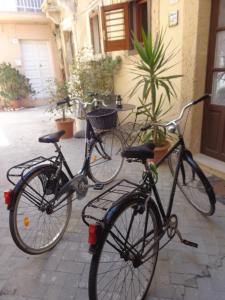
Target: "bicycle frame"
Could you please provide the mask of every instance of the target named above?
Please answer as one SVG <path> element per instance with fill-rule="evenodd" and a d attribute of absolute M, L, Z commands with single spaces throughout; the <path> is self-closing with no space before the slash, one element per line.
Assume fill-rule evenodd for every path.
<path fill-rule="evenodd" d="M 175 172 L 171 191 L 168 205 L 166 212 L 162 203 L 156 186 L 151 172 L 148 172 L 145 178 L 140 186 L 140 189 L 146 182 L 148 178 L 151 186 L 149 190 L 150 194 L 148 196 L 145 201 L 146 210 L 148 201 L 153 201 L 151 196 L 151 192 L 153 192 L 155 199 L 154 203 L 158 212 L 160 218 L 161 216 L 162 227 L 166 227 L 170 218 L 172 210 L 173 204 L 176 188 L 177 181 L 180 169 L 182 170 L 182 159 L 188 160 L 193 158 L 191 154 L 186 148 L 182 135 L 179 135 L 179 139 L 172 147 L 160 160 L 157 164 L 157 168 L 171 155 L 174 150 L 180 147 L 178 160 Z M 135 244 L 131 246 L 128 242 L 130 232 L 128 230 L 126 237 L 121 241 L 120 237 L 114 236 L 112 235 L 118 245 L 116 246 L 112 244 L 110 245 L 122 254 L 125 250 L 132 254 L 138 244 L 142 244 L 141 248 L 141 252 L 142 258 L 146 260 L 155 255 L 155 253 L 151 254 L 150 253 L 155 246 L 161 239 L 164 235 L 166 231 L 164 230 L 160 231 L 157 238 L 149 249 L 144 253 L 143 253 L 145 246 L 151 243 L 154 237 L 150 238 L 150 240 L 147 240 L 153 232 L 147 232 L 148 214 L 146 214 L 144 233 L 142 238 L 138 240 Z M 133 214 L 129 225 L 130 229 L 131 228 L 134 216 Z M 111 214 L 110 210 L 105 220 L 107 221 Z M 114 205 L 113 210 L 117 209 Z M 127 201 L 125 197 L 123 201 Z M 150 257 L 147 256 L 150 255 Z"/>
<path fill-rule="evenodd" d="M 102 153 L 106 155 L 104 156 L 108 156 L 105 152 L 101 144 L 101 140 L 99 139 L 98 134 L 96 134 L 89 120 L 87 118 L 86 121 L 86 129 L 85 138 L 86 142 L 85 143 L 85 152 L 84 161 L 80 172 L 79 173 L 84 175 L 87 176 L 88 170 L 88 166 L 90 158 L 90 155 L 91 149 L 95 142 L 97 141 L 99 142 Z M 97 148 L 96 148 L 99 153 L 100 153 L 99 149 Z"/>

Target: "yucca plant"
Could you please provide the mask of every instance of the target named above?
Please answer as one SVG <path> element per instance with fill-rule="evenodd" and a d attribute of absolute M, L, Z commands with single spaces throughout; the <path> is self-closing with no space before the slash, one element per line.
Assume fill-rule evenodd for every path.
<path fill-rule="evenodd" d="M 176 51 L 168 52 L 171 42 L 167 43 L 164 42 L 165 32 L 161 31 L 158 33 L 154 40 L 152 33 L 146 33 L 142 30 L 142 42 L 139 42 L 135 35 L 133 39 L 134 46 L 139 56 L 139 60 L 134 63 L 133 73 L 136 75 L 134 79 L 136 83 L 130 95 L 132 96 L 140 89 L 142 89 L 142 96 L 138 98 L 143 108 L 144 113 L 149 121 L 153 123 L 161 121 L 164 116 L 171 108 L 171 99 L 177 95 L 172 81 L 177 78 L 181 77 L 183 75 L 168 75 L 169 71 L 175 66 L 171 63 L 177 53 Z M 165 144 L 166 138 L 166 130 L 159 127 L 153 127 L 145 133 L 143 139 L 146 141 L 152 140 L 156 146 L 161 146 Z"/>

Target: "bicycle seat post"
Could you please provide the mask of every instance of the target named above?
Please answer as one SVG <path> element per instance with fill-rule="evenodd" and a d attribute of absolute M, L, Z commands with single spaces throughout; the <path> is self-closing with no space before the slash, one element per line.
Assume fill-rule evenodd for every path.
<path fill-rule="evenodd" d="M 61 147 L 57 144 L 59 143 L 55 142 L 54 145 L 56 149 L 56 152 L 59 154 L 61 154 Z"/>

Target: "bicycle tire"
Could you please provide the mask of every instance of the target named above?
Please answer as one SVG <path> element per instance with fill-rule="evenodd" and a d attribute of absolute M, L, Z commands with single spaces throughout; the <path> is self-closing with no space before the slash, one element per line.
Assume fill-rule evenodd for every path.
<path fill-rule="evenodd" d="M 208 216 L 212 215 L 215 211 L 215 205 L 216 201 L 214 192 L 212 187 L 207 178 L 196 162 L 192 159 L 190 154 L 189 159 L 183 158 L 182 161 L 183 168 L 185 176 L 182 174 L 182 170 L 180 168 L 177 181 L 177 185 L 185 197 L 188 202 L 198 211 L 204 215 Z M 176 163 L 178 159 L 178 153 L 174 151 L 170 156 L 168 160 L 169 168 L 174 177 L 175 171 Z"/>
<path fill-rule="evenodd" d="M 97 141 L 93 145 L 90 151 L 90 157 L 88 163 L 88 176 L 92 181 L 96 183 L 107 184 L 113 181 L 119 173 L 123 165 L 124 159 L 121 155 L 123 148 L 123 141 L 121 136 L 115 131 L 108 131 L 101 133 L 100 137 L 101 143 Z M 103 146 L 104 150 L 109 157 L 104 158 L 104 154 L 101 148 L 101 144 Z"/>
<path fill-rule="evenodd" d="M 12 237 L 15 243 L 20 249 L 26 253 L 34 255 L 41 254 L 50 250 L 60 241 L 67 227 L 71 214 L 72 207 L 71 196 L 66 199 L 66 205 L 57 211 L 51 213 L 50 208 L 47 201 L 46 204 L 46 209 L 41 210 L 41 206 L 37 207 L 34 202 L 34 198 L 38 202 L 43 195 L 49 202 L 54 197 L 56 192 L 54 189 L 56 183 L 56 179 L 52 179 L 56 172 L 57 167 L 50 165 L 42 165 L 36 167 L 27 173 L 17 184 L 14 191 L 14 201 L 13 206 L 10 210 L 9 219 L 9 224 Z M 68 180 L 68 178 L 63 171 L 61 171 L 58 178 L 59 188 L 63 186 Z"/>
<path fill-rule="evenodd" d="M 113 207 L 115 213 L 110 216 L 110 220 L 107 221 L 108 226 L 104 227 L 96 252 L 93 255 L 91 262 L 89 276 L 89 300 L 98 300 L 102 299 L 106 300 L 111 299 L 119 299 L 123 300 L 127 299 L 131 300 L 136 299 L 144 299 L 148 291 L 152 281 L 157 261 L 159 248 L 159 240 L 156 240 L 153 250 L 150 251 L 150 255 L 154 254 L 152 257 L 135 269 L 128 257 L 126 262 L 126 256 L 129 257 L 129 252 L 125 251 L 124 250 L 125 258 L 122 258 L 120 253 L 114 249 L 109 243 L 113 243 L 112 233 L 118 235 L 118 232 L 124 235 L 124 231 L 129 228 L 128 224 L 124 222 L 131 213 L 132 216 L 132 210 L 136 210 L 134 218 L 139 217 L 139 222 L 140 223 L 135 223 L 135 219 L 131 227 L 131 234 L 134 244 L 139 238 L 138 234 L 143 235 L 143 231 L 137 229 L 141 229 L 143 224 L 140 222 L 145 220 L 146 212 L 142 212 L 138 206 L 142 202 L 138 202 L 136 197 L 132 197 L 130 198 L 125 198 L 123 207 L 118 210 Z M 161 229 L 161 220 L 159 216 L 158 211 L 156 212 L 152 202 L 150 202 L 148 206 L 149 222 L 147 226 L 150 225 L 150 219 L 153 227 L 153 241 L 158 236 Z M 151 265 L 152 261 L 152 265 L 149 274 L 146 274 L 147 266 Z M 128 290 L 130 277 L 134 281 L 129 289 Z M 101 282 L 103 286 L 103 290 L 101 290 L 100 286 Z M 139 289 L 139 294 L 137 295 L 136 287 Z M 138 251 L 140 249 L 136 249 L 132 252 Z M 136 224 L 136 229 L 132 226 Z M 114 242 L 118 248 L 119 247 L 115 241 Z M 141 287 L 143 287 L 143 291 L 140 291 Z M 129 241 L 133 246 L 131 239 Z M 118 286 L 122 283 L 122 287 Z"/>

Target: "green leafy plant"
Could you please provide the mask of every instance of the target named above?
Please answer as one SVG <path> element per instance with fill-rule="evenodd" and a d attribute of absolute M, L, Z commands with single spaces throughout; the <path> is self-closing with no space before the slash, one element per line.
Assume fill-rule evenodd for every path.
<path fill-rule="evenodd" d="M 171 108 L 171 99 L 177 95 L 173 84 L 173 80 L 182 76 L 183 75 L 167 75 L 168 73 L 174 66 L 171 62 L 177 53 L 175 50 L 168 54 L 168 49 L 170 45 L 170 41 L 167 45 L 164 41 L 165 32 L 160 31 L 153 40 L 153 33 L 145 33 L 142 29 L 142 38 L 143 42 L 139 42 L 135 35 L 133 39 L 134 45 L 140 59 L 134 63 L 133 73 L 136 75 L 134 79 L 136 83 L 130 95 L 133 96 L 140 88 L 142 91 L 142 96 L 138 98 L 143 108 L 143 112 L 147 118 L 152 123 L 159 123 L 165 115 Z M 166 130 L 159 127 L 153 127 L 144 134 L 144 141 L 151 140 L 154 142 L 156 146 L 161 146 L 165 144 L 166 138 Z"/>
<path fill-rule="evenodd" d="M 69 83 L 69 93 L 73 96 L 81 97 L 85 101 L 90 101 L 90 96 L 89 98 L 90 93 L 97 93 L 100 97 L 105 98 L 112 96 L 114 93 L 114 76 L 116 72 L 121 64 L 121 59 L 118 55 L 115 59 L 107 55 L 103 57 L 94 59 L 93 57 L 89 58 L 85 56 L 85 52 L 81 51 L 77 56 L 76 60 L 72 66 L 71 71 L 71 77 Z"/>
<path fill-rule="evenodd" d="M 28 78 L 27 78 L 16 69 L 11 66 L 11 64 L 7 63 L 4 63 L 0 64 L 0 97 L 7 101 L 10 100 L 20 100 L 26 98 L 29 94 L 33 94 L 35 93 L 31 86 L 31 85 Z"/>
<path fill-rule="evenodd" d="M 68 108 L 67 104 L 63 105 L 57 106 L 57 102 L 69 96 L 68 87 L 68 86 L 67 82 L 57 80 L 56 78 L 53 83 L 52 80 L 49 84 L 48 91 L 50 95 L 49 103 L 50 105 L 48 109 L 48 111 L 54 114 L 55 116 L 60 112 L 62 116 L 62 120 L 64 120 L 65 122 L 66 117 L 66 113 L 69 108 Z"/>

